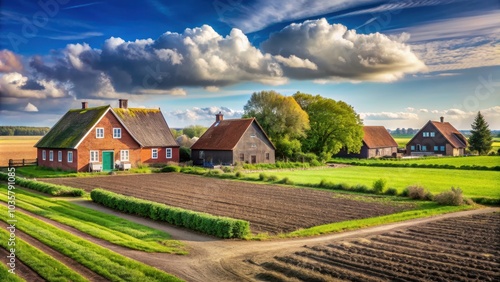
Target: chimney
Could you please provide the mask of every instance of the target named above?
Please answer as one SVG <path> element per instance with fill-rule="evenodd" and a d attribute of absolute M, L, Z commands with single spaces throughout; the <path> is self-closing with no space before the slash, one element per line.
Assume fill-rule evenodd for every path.
<path fill-rule="evenodd" d="M 128 107 L 128 100 L 126 99 L 119 99 L 119 108 L 123 109 L 127 109 Z"/>
<path fill-rule="evenodd" d="M 216 113 L 216 122 L 219 122 L 223 120 L 223 115 L 220 111 L 217 115 Z"/>
<path fill-rule="evenodd" d="M 440 122 L 443 123 L 444 121 L 444 117 L 442 115 L 440 118 Z"/>
<path fill-rule="evenodd" d="M 88 107 L 88 102 L 82 102 L 82 109 L 87 109 Z"/>

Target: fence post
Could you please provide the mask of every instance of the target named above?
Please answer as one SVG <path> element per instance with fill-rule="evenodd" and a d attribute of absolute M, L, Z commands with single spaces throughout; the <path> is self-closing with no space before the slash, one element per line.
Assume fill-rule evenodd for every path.
<path fill-rule="evenodd" d="M 22 165 L 24 168 L 25 164 L 25 159 L 23 157 L 22 161 Z"/>
<path fill-rule="evenodd" d="M 13 163 L 13 159 L 9 159 L 9 168 L 12 167 Z"/>

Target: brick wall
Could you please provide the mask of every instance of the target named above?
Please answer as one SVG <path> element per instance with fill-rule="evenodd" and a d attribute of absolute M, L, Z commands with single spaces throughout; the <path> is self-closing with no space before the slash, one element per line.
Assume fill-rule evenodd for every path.
<path fill-rule="evenodd" d="M 38 148 L 37 151 L 38 165 L 51 168 L 72 171 L 77 171 L 77 155 L 76 150 L 68 149 L 58 149 L 42 148 Z M 73 152 L 73 162 L 68 162 L 68 151 Z M 58 155 L 59 150 L 62 155 L 62 160 L 59 162 Z M 54 152 L 53 153 L 53 161 L 50 161 L 50 151 Z M 45 151 L 45 156 L 47 157 L 43 161 L 43 151 Z"/>
<path fill-rule="evenodd" d="M 140 155 L 140 156 L 142 163 L 147 164 L 162 164 L 172 162 L 178 163 L 179 161 L 179 147 L 175 147 L 171 148 L 172 150 L 172 158 L 166 158 L 166 152 L 167 147 L 158 147 L 154 148 L 142 148 Z M 158 158 L 153 160 L 152 155 L 152 149 L 158 149 Z"/>
<path fill-rule="evenodd" d="M 140 146 L 125 129 L 114 115 L 109 111 L 98 123 L 85 138 L 78 147 L 78 171 L 89 171 L 90 153 L 91 150 L 95 150 L 99 151 L 99 161 L 102 162 L 102 151 L 113 151 L 115 163 L 120 160 L 120 150 L 129 150 L 129 161 L 133 167 L 140 163 Z M 104 138 L 96 138 L 96 128 L 104 128 Z M 121 138 L 113 138 L 113 128 L 121 128 Z"/>

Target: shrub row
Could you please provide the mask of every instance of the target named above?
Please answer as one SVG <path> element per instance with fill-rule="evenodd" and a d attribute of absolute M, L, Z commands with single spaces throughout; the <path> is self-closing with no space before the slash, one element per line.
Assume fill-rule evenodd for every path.
<path fill-rule="evenodd" d="M 14 176 L 7 173 L 0 172 L 0 180 L 12 182 L 14 179 L 15 184 L 24 187 L 55 196 L 80 196 L 84 195 L 84 190 L 70 187 L 66 186 L 36 181 L 37 180 L 31 180 Z"/>
<path fill-rule="evenodd" d="M 446 164 L 427 164 L 411 163 L 407 163 L 389 162 L 391 163 L 383 162 L 368 162 L 353 161 L 349 162 L 338 162 L 340 163 L 352 165 L 357 166 L 362 166 L 385 167 L 389 167 L 422 168 L 429 168 L 450 169 L 473 170 L 487 170 L 500 171 L 500 166 L 496 166 L 492 167 L 475 165 L 463 165 L 459 166 Z"/>
<path fill-rule="evenodd" d="M 274 164 L 268 164 L 264 163 L 256 164 L 243 164 L 243 168 L 246 169 L 250 170 L 279 169 L 287 169 L 304 168 L 308 168 L 312 166 L 317 166 L 322 164 L 318 162 L 318 161 L 310 163 L 306 162 L 281 162 L 279 161 Z"/>
<path fill-rule="evenodd" d="M 197 212 L 169 206 L 163 204 L 127 196 L 111 192 L 99 188 L 91 191 L 91 197 L 94 202 L 98 203 L 110 208 L 123 212 L 153 219 L 167 222 L 174 225 L 187 228 L 198 231 L 203 233 L 221 238 L 242 238 L 250 232 L 250 225 L 248 221 L 240 220 L 224 217 L 215 216 L 205 213 Z"/>

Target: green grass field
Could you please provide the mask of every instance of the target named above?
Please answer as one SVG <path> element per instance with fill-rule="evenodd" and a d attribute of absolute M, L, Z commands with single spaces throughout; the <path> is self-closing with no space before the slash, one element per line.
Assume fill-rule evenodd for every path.
<path fill-rule="evenodd" d="M 362 163 L 386 163 L 409 164 L 425 164 L 448 165 L 453 165 L 458 167 L 464 165 L 472 166 L 472 165 L 489 167 L 500 166 L 500 156 L 469 156 L 465 157 L 429 157 L 410 159 L 346 159 L 332 159 L 333 162 L 338 163 L 350 163 L 354 161 Z"/>
<path fill-rule="evenodd" d="M 417 184 L 425 186 L 431 193 L 436 194 L 448 190 L 452 187 L 460 187 L 466 197 L 487 197 L 496 199 L 500 198 L 500 173 L 495 171 L 477 171 L 446 169 L 406 168 L 376 167 L 351 166 L 347 167 L 326 169 L 312 170 L 277 171 L 267 172 L 267 174 L 274 175 L 281 179 L 287 177 L 296 184 L 303 185 L 315 185 L 324 180 L 335 183 L 345 183 L 349 185 L 363 184 L 372 187 L 374 181 L 383 178 L 387 180 L 388 187 L 396 188 L 399 192 L 403 191 L 407 186 Z M 245 176 L 258 179 L 260 173 L 252 173 Z"/>
<path fill-rule="evenodd" d="M 18 187 L 16 190 L 16 206 L 33 213 L 53 220 L 75 228 L 94 237 L 103 239 L 109 242 L 129 248 L 149 252 L 162 252 L 180 254 L 186 254 L 182 244 L 176 240 L 172 240 L 169 234 L 111 215 L 100 212 L 87 208 L 62 200 L 28 192 Z M 0 185 L 0 200 L 6 202 L 7 200 L 7 192 L 6 185 Z"/>
<path fill-rule="evenodd" d="M 29 216 L 22 212 L 16 211 L 17 228 L 64 255 L 69 257 L 110 281 L 183 281 L 172 275 L 166 273 L 158 269 L 121 255 L 108 249 L 79 237 L 33 217 Z M 8 214 L 8 210 L 6 206 L 0 204 L 0 213 L 4 214 Z M 2 221 L 7 222 L 7 217 L 0 217 Z M 65 279 L 53 281 L 67 281 Z"/>

